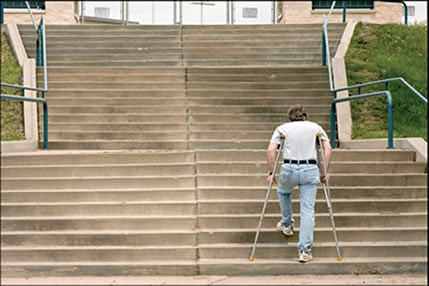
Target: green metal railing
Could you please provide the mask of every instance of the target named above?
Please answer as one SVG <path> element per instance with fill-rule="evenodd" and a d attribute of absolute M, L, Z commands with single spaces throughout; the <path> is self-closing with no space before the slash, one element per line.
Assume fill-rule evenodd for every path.
<path fill-rule="evenodd" d="M 373 97 L 383 96 L 387 98 L 387 129 L 388 133 L 387 140 L 387 148 L 392 149 L 394 148 L 394 144 L 393 137 L 394 139 L 393 131 L 394 133 L 393 124 L 393 104 L 392 97 L 390 92 L 386 90 L 380 91 L 375 92 L 356 95 L 351 96 L 343 98 L 336 98 L 332 100 L 331 106 L 330 119 L 331 143 L 333 148 L 335 148 L 337 144 L 337 134 L 336 136 L 337 123 L 336 104 L 341 102 L 361 100 L 366 98 Z M 344 88 L 340 90 L 345 90 L 350 88 Z"/>
<path fill-rule="evenodd" d="M 46 96 L 47 90 L 45 89 L 29 87 L 24 86 L 5 83 L 0 82 L 0 88 L 4 87 L 17 89 L 23 91 L 27 90 L 30 91 L 36 91 L 37 93 L 41 93 L 41 97 L 29 97 L 23 96 L 11 95 L 0 93 L 0 100 L 11 101 L 24 101 L 36 103 L 43 103 L 43 149 L 48 149 L 48 106 Z"/>
<path fill-rule="evenodd" d="M 380 84 L 384 84 L 386 91 L 389 87 L 389 83 L 394 81 L 398 81 L 400 82 L 407 87 L 420 99 L 427 104 L 427 97 L 424 96 L 418 91 L 402 77 L 394 77 L 396 78 L 391 78 L 380 80 L 372 81 L 360 84 L 353 85 L 343 88 L 339 88 L 334 90 L 334 94 L 335 93 L 342 91 L 347 90 L 357 89 L 359 95 L 361 93 L 361 89 L 365 87 Z"/>
<path fill-rule="evenodd" d="M 393 102 L 391 94 L 388 90 L 390 82 L 398 81 L 404 85 L 416 95 L 421 100 L 427 105 L 427 97 L 424 96 L 403 78 L 401 77 L 390 78 L 353 85 L 341 88 L 335 88 L 330 52 L 328 30 L 328 18 L 332 11 L 337 1 L 333 1 L 332 5 L 327 17 L 324 16 L 322 36 L 322 65 L 327 65 L 328 71 L 330 91 L 333 97 L 331 105 L 330 119 L 331 141 L 333 148 L 335 148 L 337 139 L 336 137 L 337 129 L 336 107 L 337 103 L 364 99 L 376 96 L 385 96 L 387 99 L 387 119 L 388 139 L 387 137 L 388 144 L 387 148 L 394 148 L 393 135 Z M 369 93 L 361 94 L 362 88 L 370 86 L 377 85 L 379 84 L 384 84 L 385 90 Z M 344 98 L 337 98 L 337 92 L 356 89 L 358 90 L 358 94 Z M 405 24 L 407 24 L 407 5 L 402 1 L 405 11 Z M 343 2 L 343 22 L 345 22 L 346 9 L 345 2 Z"/>

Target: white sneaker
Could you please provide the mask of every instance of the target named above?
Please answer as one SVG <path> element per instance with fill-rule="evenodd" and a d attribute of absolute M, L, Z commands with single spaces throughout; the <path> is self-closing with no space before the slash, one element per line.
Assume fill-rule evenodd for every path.
<path fill-rule="evenodd" d="M 277 230 L 279 230 L 283 235 L 288 236 L 293 236 L 294 232 L 293 233 L 294 227 L 294 221 L 292 218 L 292 223 L 288 226 L 283 225 L 281 221 L 278 222 L 277 226 Z"/>
<path fill-rule="evenodd" d="M 312 255 L 310 251 L 299 251 L 299 262 L 304 263 L 311 261 L 313 259 Z"/>

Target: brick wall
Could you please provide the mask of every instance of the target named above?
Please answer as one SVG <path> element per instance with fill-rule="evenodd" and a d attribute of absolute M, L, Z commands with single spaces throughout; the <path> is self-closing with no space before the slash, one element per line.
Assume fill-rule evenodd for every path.
<path fill-rule="evenodd" d="M 74 17 L 74 1 L 46 1 L 46 8 L 45 12 L 34 12 L 33 14 L 37 22 L 39 21 L 41 15 L 45 15 L 45 19 L 47 24 L 70 24 L 77 23 Z M 8 23 L 27 24 L 31 24 L 31 18 L 29 14 L 26 9 L 19 11 L 16 9 L 11 10 L 7 9 L 5 11 L 5 16 L 4 20 L 6 24 Z"/>
<path fill-rule="evenodd" d="M 374 5 L 374 9 L 359 9 L 347 10 L 347 19 L 351 19 L 364 22 L 375 23 L 401 23 L 404 11 L 402 3 L 392 3 L 379 1 L 375 1 Z M 312 1 L 283 1 L 283 12 L 282 23 L 294 24 L 295 23 L 323 23 L 323 17 L 327 12 L 327 10 L 312 10 Z M 330 17 L 330 22 L 342 22 L 342 10 L 335 10 Z"/>

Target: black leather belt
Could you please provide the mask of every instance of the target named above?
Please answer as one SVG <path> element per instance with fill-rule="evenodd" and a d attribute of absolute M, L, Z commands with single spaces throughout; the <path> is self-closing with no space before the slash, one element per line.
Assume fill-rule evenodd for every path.
<path fill-rule="evenodd" d="M 317 164 L 317 161 L 315 159 L 303 160 L 292 160 L 286 159 L 282 162 L 290 164 Z"/>

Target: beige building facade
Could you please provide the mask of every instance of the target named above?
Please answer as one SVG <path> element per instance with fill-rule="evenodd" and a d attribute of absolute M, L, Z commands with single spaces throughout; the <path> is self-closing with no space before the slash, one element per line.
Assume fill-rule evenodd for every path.
<path fill-rule="evenodd" d="M 262 24 L 277 22 L 287 24 L 316 23 L 321 23 L 328 10 L 329 9 L 314 9 L 313 5 L 313 1 L 266 1 L 265 4 L 261 1 L 262 5 L 272 5 L 273 17 L 266 17 Z M 372 1 L 373 5 L 372 9 L 347 9 L 347 20 L 353 20 L 372 23 L 399 23 L 403 22 L 404 12 L 404 8 L 402 4 L 388 1 Z M 37 21 L 41 15 L 45 15 L 46 24 L 75 24 L 79 23 L 79 16 L 82 5 L 82 1 L 45 1 L 45 10 L 33 9 L 33 14 Z M 4 19 L 4 23 L 31 24 L 31 18 L 26 9 L 5 9 Z M 330 17 L 330 22 L 338 22 L 342 21 L 342 9 L 335 9 Z M 222 2 L 226 2 L 230 3 L 235 1 L 200 1 L 202 6 L 210 2 L 215 5 L 225 4 L 225 7 L 230 7 Z M 174 9 L 182 11 L 185 6 L 179 8 L 178 2 L 170 1 L 173 5 Z M 220 12 L 219 17 L 226 18 L 221 13 L 230 14 L 235 10 L 231 7 L 231 11 Z M 246 10 L 244 2 L 251 2 L 249 1 L 238 2 Z M 180 12 L 170 9 L 172 11 L 163 11 L 176 14 Z M 137 2 L 129 2 L 131 7 Z M 101 5 L 102 1 L 98 2 L 90 1 Z M 214 9 L 212 4 L 208 9 Z M 172 20 L 171 24 L 178 23 Z M 134 11 L 128 11 L 130 15 Z M 223 24 L 230 24 L 230 21 Z M 163 23 L 152 23 L 155 24 L 165 24 Z M 249 22 L 253 24 L 258 22 Z M 117 1 L 119 6 L 120 1 Z M 156 1 L 151 2 L 156 4 Z"/>
<path fill-rule="evenodd" d="M 382 24 L 387 23 L 400 23 L 403 21 L 404 9 L 402 3 L 398 3 L 381 1 L 374 1 L 374 5 L 373 9 L 347 9 L 346 19 L 365 22 Z M 326 15 L 328 9 L 313 9 L 312 5 L 312 1 L 283 1 L 281 9 L 282 13 L 280 22 L 288 24 L 313 23 L 322 23 L 324 15 Z M 342 22 L 342 9 L 334 9 L 333 13 L 331 14 L 329 18 L 331 22 Z"/>
<path fill-rule="evenodd" d="M 41 15 L 44 15 L 45 17 L 46 24 L 74 24 L 78 23 L 78 17 L 75 17 L 75 13 L 76 1 L 45 1 L 45 10 L 37 9 L 32 9 L 33 15 L 37 23 L 39 22 Z M 32 24 L 31 16 L 29 14 L 27 9 L 9 9 L 5 8 L 4 11 L 4 23 L 6 24 L 10 23 L 23 24 Z"/>

